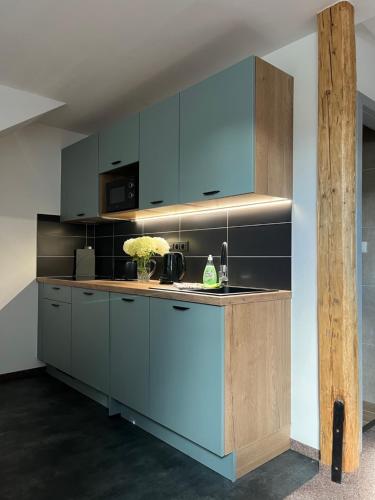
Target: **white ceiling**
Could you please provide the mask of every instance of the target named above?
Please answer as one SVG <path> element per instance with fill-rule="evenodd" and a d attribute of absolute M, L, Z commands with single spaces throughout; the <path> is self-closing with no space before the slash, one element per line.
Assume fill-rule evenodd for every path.
<path fill-rule="evenodd" d="M 316 13 L 331 3 L 326 0 L 0 0 L 0 83 L 65 102 L 65 106 L 46 115 L 42 121 L 51 125 L 83 132 L 95 131 L 113 119 L 142 108 L 163 97 L 170 95 L 216 71 L 253 53 L 261 56 L 314 31 Z M 375 16 L 375 0 L 355 0 L 357 20 L 364 20 Z"/>

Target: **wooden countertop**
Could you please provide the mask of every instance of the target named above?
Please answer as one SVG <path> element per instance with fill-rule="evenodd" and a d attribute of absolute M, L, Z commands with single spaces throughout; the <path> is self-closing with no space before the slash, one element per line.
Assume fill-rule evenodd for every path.
<path fill-rule="evenodd" d="M 236 295 L 226 296 L 206 295 L 189 292 L 180 292 L 170 285 L 161 285 L 157 280 L 151 280 L 145 283 L 134 281 L 88 280 L 77 281 L 69 279 L 61 279 L 46 277 L 41 277 L 36 280 L 41 283 L 90 289 L 119 293 L 125 293 L 167 299 L 220 306 L 225 306 L 235 304 L 241 304 L 253 302 L 261 302 L 290 299 L 291 297 L 291 292 L 282 290 L 275 292 L 260 293 Z"/>

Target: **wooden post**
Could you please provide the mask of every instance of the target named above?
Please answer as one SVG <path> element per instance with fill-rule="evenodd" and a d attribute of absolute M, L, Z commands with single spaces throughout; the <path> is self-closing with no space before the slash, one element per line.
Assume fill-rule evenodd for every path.
<path fill-rule="evenodd" d="M 354 10 L 349 2 L 340 2 L 318 14 L 319 48 L 319 106 L 318 159 L 318 314 L 320 369 L 320 442 L 322 463 L 331 465 L 332 453 L 332 422 L 334 400 L 343 400 L 345 407 L 343 454 L 343 472 L 353 471 L 359 467 L 359 388 L 358 365 L 358 327 L 357 322 L 355 220 L 356 196 L 355 184 L 356 180 L 355 158 L 356 148 L 355 138 L 356 122 L 356 66 Z"/>

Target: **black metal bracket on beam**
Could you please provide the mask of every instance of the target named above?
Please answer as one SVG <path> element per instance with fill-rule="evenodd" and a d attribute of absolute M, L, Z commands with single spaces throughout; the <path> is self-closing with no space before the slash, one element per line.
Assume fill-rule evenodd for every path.
<path fill-rule="evenodd" d="M 333 414 L 333 424 L 332 447 L 332 457 L 331 478 L 332 482 L 341 483 L 342 477 L 342 465 L 343 443 L 343 432 L 345 415 L 345 411 L 344 402 L 340 400 L 336 400 L 334 403 Z"/>

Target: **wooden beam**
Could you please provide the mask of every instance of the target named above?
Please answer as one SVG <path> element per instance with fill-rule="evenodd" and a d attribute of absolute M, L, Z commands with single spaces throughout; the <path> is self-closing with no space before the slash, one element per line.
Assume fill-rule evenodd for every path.
<path fill-rule="evenodd" d="M 343 471 L 350 472 L 359 467 L 359 388 L 358 365 L 358 329 L 357 322 L 355 220 L 356 196 L 355 134 L 356 128 L 356 66 L 354 10 L 349 2 L 340 2 L 318 14 L 319 62 L 318 176 L 318 313 L 320 372 L 320 437 L 321 461 L 325 464 L 331 464 L 332 445 L 333 405 L 336 399 L 343 400 L 345 407 Z"/>

